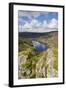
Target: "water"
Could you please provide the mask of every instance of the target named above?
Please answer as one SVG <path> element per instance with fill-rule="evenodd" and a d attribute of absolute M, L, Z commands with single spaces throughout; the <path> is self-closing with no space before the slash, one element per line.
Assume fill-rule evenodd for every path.
<path fill-rule="evenodd" d="M 47 44 L 42 43 L 34 40 L 32 40 L 33 45 L 36 50 L 40 52 L 47 50 L 48 47 Z"/>

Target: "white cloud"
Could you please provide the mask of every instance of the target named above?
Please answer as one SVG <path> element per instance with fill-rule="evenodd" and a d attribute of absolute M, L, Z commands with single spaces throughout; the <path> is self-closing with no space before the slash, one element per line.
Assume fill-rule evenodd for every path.
<path fill-rule="evenodd" d="M 19 11 L 19 17 L 22 16 L 20 17 L 25 16 L 27 16 L 31 21 L 33 17 L 34 18 L 35 18 L 41 15 L 41 14 L 44 15 L 48 15 L 48 12 L 35 11 Z"/>
<path fill-rule="evenodd" d="M 40 24 L 37 20 L 33 19 L 30 23 L 26 22 L 26 23 L 22 28 L 23 31 L 26 32 L 37 32 L 37 28 L 40 28 L 41 26 L 41 22 Z"/>
<path fill-rule="evenodd" d="M 41 26 L 41 24 L 38 20 L 34 19 L 33 19 L 30 24 L 33 28 L 36 28 Z"/>
<path fill-rule="evenodd" d="M 22 25 L 21 24 L 17 27 L 19 28 L 19 32 L 23 32 L 22 29 Z"/>
<path fill-rule="evenodd" d="M 45 19 L 43 23 L 41 23 L 37 20 L 35 19 L 31 20 L 31 22 L 30 23 L 26 22 L 27 23 L 23 25 L 22 28 L 22 32 L 43 32 L 56 31 L 58 30 L 58 21 L 54 18 L 50 20 L 49 23 L 48 23 Z M 19 30 L 21 33 L 21 26 Z"/>
<path fill-rule="evenodd" d="M 43 23 L 43 27 L 46 28 L 47 28 L 48 24 L 47 20 L 44 20 Z"/>
<path fill-rule="evenodd" d="M 49 22 L 48 27 L 49 28 L 58 28 L 58 21 L 54 18 Z"/>

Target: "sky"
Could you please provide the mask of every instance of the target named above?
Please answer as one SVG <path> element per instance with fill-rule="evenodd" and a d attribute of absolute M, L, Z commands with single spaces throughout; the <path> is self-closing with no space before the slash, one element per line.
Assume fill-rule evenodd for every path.
<path fill-rule="evenodd" d="M 57 12 L 53 12 L 39 11 L 25 11 L 19 10 L 18 13 L 18 22 L 19 32 L 47 32 L 54 31 L 58 31 L 58 13 Z"/>

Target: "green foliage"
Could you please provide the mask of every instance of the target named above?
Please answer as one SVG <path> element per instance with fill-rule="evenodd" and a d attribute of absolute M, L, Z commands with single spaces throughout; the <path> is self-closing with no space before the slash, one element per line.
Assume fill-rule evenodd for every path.
<path fill-rule="evenodd" d="M 58 72 L 58 49 L 56 48 L 53 49 L 54 57 L 54 70 L 55 68 Z"/>
<path fill-rule="evenodd" d="M 19 49 L 18 50 L 19 52 L 22 51 L 26 50 L 27 48 L 31 48 L 32 46 L 31 40 L 29 39 L 19 37 L 19 41 L 18 39 L 19 43 L 18 41 Z"/>
<path fill-rule="evenodd" d="M 23 67 L 27 69 L 32 67 L 32 61 L 26 61 L 26 63 L 21 65 L 23 66 L 21 67 Z"/>

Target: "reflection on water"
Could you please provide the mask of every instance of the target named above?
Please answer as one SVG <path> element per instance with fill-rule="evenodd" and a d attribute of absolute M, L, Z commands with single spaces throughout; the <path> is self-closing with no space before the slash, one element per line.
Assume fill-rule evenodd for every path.
<path fill-rule="evenodd" d="M 34 40 L 32 40 L 33 45 L 36 50 L 40 52 L 47 50 L 48 47 L 47 44 L 42 43 Z"/>

